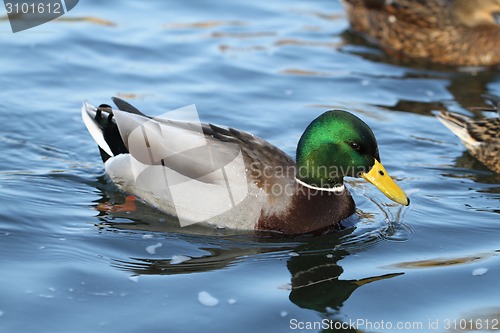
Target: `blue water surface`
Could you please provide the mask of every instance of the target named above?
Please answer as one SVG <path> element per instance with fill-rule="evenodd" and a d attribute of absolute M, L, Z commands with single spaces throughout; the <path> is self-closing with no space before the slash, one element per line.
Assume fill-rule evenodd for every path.
<path fill-rule="evenodd" d="M 0 89 L 0 332 L 334 332 L 443 332 L 473 327 L 478 319 L 484 328 L 500 328 L 499 250 L 500 179 L 470 156 L 456 137 L 440 124 L 431 112 L 445 109 L 481 116 L 467 108 L 485 105 L 480 95 L 486 92 L 500 94 L 500 77 L 495 69 L 453 69 L 392 59 L 351 33 L 342 7 L 337 0 L 209 1 L 81 1 L 70 13 L 55 21 L 13 35 L 5 15 L 0 22 L 1 68 Z M 94 104 L 111 103 L 110 96 L 123 97 L 147 114 L 155 115 L 194 103 L 203 121 L 227 125 L 253 133 L 278 146 L 294 157 L 296 142 L 309 122 L 327 109 L 340 108 L 352 111 L 371 126 L 378 140 L 383 164 L 410 196 L 412 205 L 402 208 L 392 204 L 372 186 L 361 180 L 347 181 L 359 209 L 347 230 L 317 237 L 271 238 L 194 226 L 183 228 L 156 210 L 138 201 L 136 211 L 105 209 L 123 204 L 127 196 L 107 181 L 96 145 L 81 122 L 80 109 L 84 100 Z"/>

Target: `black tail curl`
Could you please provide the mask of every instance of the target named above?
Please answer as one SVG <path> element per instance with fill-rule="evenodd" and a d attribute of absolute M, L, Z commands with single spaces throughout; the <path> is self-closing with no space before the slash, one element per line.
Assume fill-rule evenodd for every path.
<path fill-rule="evenodd" d="M 113 114 L 111 106 L 105 104 L 101 104 L 97 109 L 95 119 L 103 133 L 103 137 L 110 148 L 114 156 L 120 154 L 129 153 L 129 152 L 124 143 L 121 136 L 116 122 L 113 118 Z M 104 163 L 111 157 L 104 150 L 99 147 L 101 157 Z"/>

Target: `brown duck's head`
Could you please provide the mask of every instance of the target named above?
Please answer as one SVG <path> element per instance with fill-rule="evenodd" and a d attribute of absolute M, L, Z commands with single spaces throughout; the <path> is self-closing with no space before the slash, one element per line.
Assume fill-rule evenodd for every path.
<path fill-rule="evenodd" d="M 500 29 L 500 0 L 455 0 L 452 5 L 452 9 L 454 17 L 463 24 L 469 27 L 475 27 L 483 25 L 497 25 Z"/>

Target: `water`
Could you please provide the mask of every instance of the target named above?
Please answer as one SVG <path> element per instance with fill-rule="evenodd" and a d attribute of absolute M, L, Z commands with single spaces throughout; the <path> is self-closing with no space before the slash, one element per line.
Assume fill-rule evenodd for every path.
<path fill-rule="evenodd" d="M 0 202 L 0 332 L 256 332 L 333 331 L 319 324 L 357 322 L 360 332 L 404 331 L 394 327 L 404 324 L 407 331 L 442 332 L 470 323 L 459 319 L 479 319 L 485 328 L 500 318 L 498 279 L 500 264 L 498 240 L 500 180 L 471 157 L 457 139 L 432 116 L 432 111 L 446 109 L 468 113 L 467 107 L 485 105 L 479 95 L 485 92 L 500 94 L 500 77 L 496 71 L 480 69 L 459 70 L 398 62 L 345 32 L 348 26 L 341 5 L 336 1 L 195 1 L 185 2 L 82 1 L 64 19 L 13 35 L 6 20 L 0 21 L 2 53 L 0 108 Z M 348 181 L 358 206 L 358 216 L 349 220 L 352 226 L 341 232 L 318 237 L 271 238 L 191 227 L 182 229 L 160 213 L 139 202 L 136 213 L 109 209 L 125 202 L 126 196 L 105 180 L 98 152 L 80 119 L 81 102 L 110 103 L 109 96 L 123 97 L 153 116 L 195 102 L 202 120 L 233 126 L 259 135 L 293 155 L 297 139 L 310 121 L 325 110 L 336 107 L 350 110 L 367 121 L 377 136 L 384 165 L 410 195 L 412 204 L 404 209 L 391 204 L 376 189 L 362 181 Z"/>

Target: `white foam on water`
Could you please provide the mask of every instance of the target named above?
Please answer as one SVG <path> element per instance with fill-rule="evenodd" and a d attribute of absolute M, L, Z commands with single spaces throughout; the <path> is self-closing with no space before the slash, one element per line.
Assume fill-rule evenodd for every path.
<path fill-rule="evenodd" d="M 488 270 L 487 268 L 480 268 L 473 270 L 472 275 L 475 276 L 480 276 L 485 274 Z"/>
<path fill-rule="evenodd" d="M 182 263 L 187 261 L 193 258 L 190 258 L 192 257 L 181 255 L 174 255 L 169 263 L 173 265 Z"/>
<path fill-rule="evenodd" d="M 218 305 L 219 304 L 219 300 L 207 292 L 205 291 L 201 291 L 198 295 L 198 301 L 203 305 L 209 307 L 213 307 Z"/>
<path fill-rule="evenodd" d="M 156 253 L 156 249 L 160 248 L 162 245 L 162 243 L 156 243 L 158 244 L 151 245 L 147 247 L 146 246 L 146 251 L 150 254 L 154 254 Z"/>

